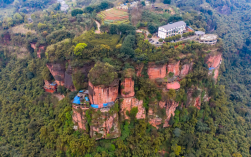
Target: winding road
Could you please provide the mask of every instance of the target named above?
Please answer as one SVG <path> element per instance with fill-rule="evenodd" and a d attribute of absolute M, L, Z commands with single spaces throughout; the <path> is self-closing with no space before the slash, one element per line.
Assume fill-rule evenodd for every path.
<path fill-rule="evenodd" d="M 96 35 L 97 34 L 100 34 L 101 33 L 100 28 L 101 25 L 100 24 L 98 21 L 94 20 L 96 22 L 98 30 L 95 30 Z"/>

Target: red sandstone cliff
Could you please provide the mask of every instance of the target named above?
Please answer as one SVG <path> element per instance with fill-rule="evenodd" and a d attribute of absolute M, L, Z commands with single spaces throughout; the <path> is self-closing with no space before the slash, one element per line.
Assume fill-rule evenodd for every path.
<path fill-rule="evenodd" d="M 176 81 L 175 82 L 169 83 L 167 83 L 167 87 L 168 91 L 169 89 L 173 89 L 176 90 L 180 88 L 180 83 Z"/>
<path fill-rule="evenodd" d="M 158 129 L 160 124 L 162 124 L 163 119 L 164 119 L 166 118 L 162 115 L 160 115 L 161 113 L 162 108 L 159 107 L 159 105 L 154 103 L 155 104 L 149 104 L 148 115 L 149 123 L 153 126 Z"/>
<path fill-rule="evenodd" d="M 158 66 L 153 63 L 149 63 L 148 68 L 148 73 L 149 79 L 154 80 L 158 78 L 164 78 L 166 75 L 166 65 L 158 65 Z"/>
<path fill-rule="evenodd" d="M 222 54 L 217 54 L 219 55 L 213 55 L 215 56 L 210 55 L 207 57 L 206 62 L 209 68 L 214 68 L 214 70 L 209 71 L 209 75 L 213 74 L 213 78 L 217 81 L 217 77 L 218 79 L 220 65 L 222 61 Z"/>
<path fill-rule="evenodd" d="M 117 98 L 118 96 L 118 92 L 119 84 L 118 80 L 115 80 L 113 84 L 113 86 L 107 87 L 101 86 L 103 85 L 95 86 L 89 81 L 89 88 L 88 86 L 89 93 L 89 97 L 91 104 L 101 104 L 110 102 L 114 102 Z"/>
<path fill-rule="evenodd" d="M 58 85 L 64 86 L 65 72 L 65 66 L 62 64 L 57 63 L 53 64 L 54 63 L 49 63 L 47 64 L 46 64 L 48 68 L 53 76 L 55 80 L 55 81 L 57 84 Z"/>
<path fill-rule="evenodd" d="M 167 66 L 168 75 L 170 72 L 174 73 L 174 76 L 178 76 L 180 73 L 179 67 L 180 63 L 180 61 L 173 63 L 169 63 Z"/>
<path fill-rule="evenodd" d="M 97 110 L 92 115 L 92 120 L 90 128 L 90 136 L 96 139 L 97 140 L 102 138 L 109 139 L 115 138 L 119 137 L 121 133 L 119 125 L 118 114 L 119 113 L 109 113 L 109 108 L 108 110 L 104 110 L 100 109 L 101 113 L 98 113 Z"/>
<path fill-rule="evenodd" d="M 122 97 L 126 98 L 133 97 L 135 95 L 134 88 L 134 80 L 131 78 L 126 78 L 121 82 L 121 86 L 124 86 L 123 87 L 123 88 L 121 87 L 121 92 Z"/>
<path fill-rule="evenodd" d="M 192 70 L 193 63 L 189 63 L 191 64 L 187 64 L 183 65 L 180 73 L 181 77 L 185 77 L 188 73 L 189 75 L 190 70 L 191 72 Z"/>
<path fill-rule="evenodd" d="M 77 126 L 79 127 L 75 129 L 86 130 L 86 125 L 85 127 L 87 120 L 86 122 L 85 115 L 85 111 L 89 109 L 90 108 L 84 108 L 73 104 L 72 107 L 73 114 L 72 115 L 72 119 L 75 126 Z"/>
<path fill-rule="evenodd" d="M 161 108 L 165 108 L 166 112 L 166 117 L 165 121 L 163 125 L 163 127 L 167 127 L 170 125 L 168 124 L 170 119 L 173 114 L 174 117 L 175 113 L 176 107 L 180 106 L 178 105 L 180 104 L 174 101 L 170 101 L 164 102 L 160 101 L 159 103 L 159 107 Z"/>
<path fill-rule="evenodd" d="M 120 111 L 121 117 L 124 121 L 124 119 L 129 119 L 128 115 L 127 117 L 126 111 L 127 111 L 131 112 L 130 111 L 133 107 L 137 107 L 138 109 L 138 113 L 136 114 L 136 118 L 139 119 L 145 119 L 146 115 L 146 113 L 145 109 L 143 105 L 143 100 L 139 100 L 135 98 L 123 98 L 121 103 L 120 104 Z"/>

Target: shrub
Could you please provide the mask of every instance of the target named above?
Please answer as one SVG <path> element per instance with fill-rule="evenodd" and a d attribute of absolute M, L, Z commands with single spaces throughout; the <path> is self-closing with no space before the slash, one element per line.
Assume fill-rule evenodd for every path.
<path fill-rule="evenodd" d="M 163 42 L 163 39 L 161 38 L 160 37 L 159 42 Z"/>
<path fill-rule="evenodd" d="M 148 36 L 148 38 L 152 38 L 152 34 L 148 34 L 147 38 Z"/>
<path fill-rule="evenodd" d="M 93 68 L 90 71 L 88 75 L 89 80 L 90 80 L 93 85 L 102 85 L 109 86 L 114 80 L 118 78 L 118 75 L 116 71 L 115 73 L 115 68 L 111 65 L 108 63 L 97 62 Z"/>

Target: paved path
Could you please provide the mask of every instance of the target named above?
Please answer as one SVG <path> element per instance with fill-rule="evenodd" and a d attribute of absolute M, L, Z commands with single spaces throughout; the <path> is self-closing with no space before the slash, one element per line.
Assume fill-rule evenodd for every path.
<path fill-rule="evenodd" d="M 95 20 L 95 21 L 97 25 L 98 30 L 95 30 L 96 35 L 97 34 L 100 34 L 101 33 L 100 29 L 100 25 L 101 26 L 99 22 Z"/>

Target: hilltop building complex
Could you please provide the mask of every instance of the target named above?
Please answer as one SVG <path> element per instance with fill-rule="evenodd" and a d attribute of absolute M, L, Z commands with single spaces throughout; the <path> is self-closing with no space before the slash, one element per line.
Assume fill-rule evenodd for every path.
<path fill-rule="evenodd" d="M 179 34 L 183 34 L 183 33 L 186 29 L 186 23 L 184 21 L 180 21 L 178 22 L 172 23 L 159 27 L 158 32 L 158 36 L 163 39 L 166 39 L 164 38 L 169 37 L 174 36 Z"/>

